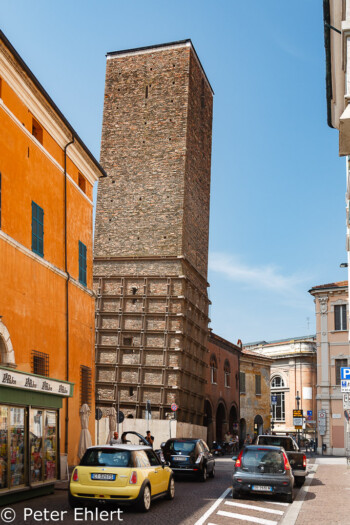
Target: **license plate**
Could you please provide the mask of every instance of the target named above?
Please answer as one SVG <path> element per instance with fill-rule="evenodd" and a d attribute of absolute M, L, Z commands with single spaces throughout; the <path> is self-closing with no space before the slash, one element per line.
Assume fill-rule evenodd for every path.
<path fill-rule="evenodd" d="M 99 473 L 92 473 L 91 475 L 91 479 L 94 480 L 101 480 L 114 481 L 116 477 L 116 475 L 115 474 Z"/>
<path fill-rule="evenodd" d="M 186 461 L 187 459 L 187 458 L 180 456 L 176 456 L 172 458 L 174 461 Z"/>
<path fill-rule="evenodd" d="M 272 488 L 273 487 L 269 486 L 253 485 L 252 488 L 253 491 L 257 491 L 272 492 Z"/>

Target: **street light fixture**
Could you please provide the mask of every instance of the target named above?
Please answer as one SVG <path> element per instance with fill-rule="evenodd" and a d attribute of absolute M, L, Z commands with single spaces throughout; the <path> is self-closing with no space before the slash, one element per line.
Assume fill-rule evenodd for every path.
<path fill-rule="evenodd" d="M 274 427 L 273 412 L 273 406 L 271 403 L 270 412 L 270 424 L 271 434 L 273 434 Z"/>
<path fill-rule="evenodd" d="M 299 395 L 299 391 L 297 391 L 295 399 L 297 403 L 297 410 L 299 410 L 300 405 L 300 401 L 301 399 Z M 300 430 L 298 427 L 297 433 L 298 439 L 297 439 L 298 441 L 298 445 L 300 449 Z"/>
<path fill-rule="evenodd" d="M 348 267 L 348 263 L 341 263 L 340 266 L 340 268 L 347 268 Z"/>

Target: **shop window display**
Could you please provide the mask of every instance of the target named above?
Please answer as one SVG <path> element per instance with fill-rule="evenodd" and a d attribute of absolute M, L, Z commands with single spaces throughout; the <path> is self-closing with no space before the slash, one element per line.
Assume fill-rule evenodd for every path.
<path fill-rule="evenodd" d="M 57 435 L 58 411 L 36 408 L 0 405 L 0 491 L 5 491 L 28 485 L 34 485 L 52 481 L 57 479 L 57 463 L 58 451 Z"/>
<path fill-rule="evenodd" d="M 56 468 L 57 446 L 57 416 L 56 412 L 52 411 L 46 411 L 45 424 L 45 480 L 50 480 L 56 478 Z"/>
<path fill-rule="evenodd" d="M 8 463 L 8 407 L 0 406 L 0 489 L 8 488 L 8 471 L 7 467 Z"/>
<path fill-rule="evenodd" d="M 25 443 L 25 427 L 24 423 L 25 417 L 25 409 L 18 407 L 10 407 L 10 487 L 16 487 L 25 484 L 25 458 L 26 454 Z"/>
<path fill-rule="evenodd" d="M 34 483 L 39 482 L 43 480 L 43 417 L 44 411 L 39 409 L 32 409 L 30 415 L 30 468 L 31 482 Z"/>

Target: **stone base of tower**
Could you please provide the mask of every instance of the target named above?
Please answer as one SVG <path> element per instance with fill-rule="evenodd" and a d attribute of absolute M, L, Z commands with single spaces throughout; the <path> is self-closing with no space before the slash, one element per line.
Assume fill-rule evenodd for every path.
<path fill-rule="evenodd" d="M 171 406 L 174 402 L 179 408 L 177 415 L 179 421 L 202 425 L 204 413 L 204 390 L 207 362 L 208 308 L 207 283 L 184 258 L 163 257 L 158 259 L 112 258 L 108 260 L 99 258 L 94 261 L 94 289 L 97 296 L 96 309 L 96 405 L 107 415 L 110 408 L 116 405 L 118 394 L 120 408 L 126 417 L 146 419 L 146 401 L 151 403 L 152 419 L 166 419 L 171 412 Z"/>

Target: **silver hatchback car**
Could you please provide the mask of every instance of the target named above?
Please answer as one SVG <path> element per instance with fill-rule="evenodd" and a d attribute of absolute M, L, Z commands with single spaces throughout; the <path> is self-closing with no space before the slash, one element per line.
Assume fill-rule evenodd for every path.
<path fill-rule="evenodd" d="M 235 464 L 232 480 L 233 484 L 232 493 L 232 497 L 239 497 L 245 493 L 278 495 L 282 495 L 287 502 L 292 503 L 293 499 L 293 493 L 294 477 L 285 451 L 282 447 L 257 445 L 251 445 L 243 448 L 237 457 L 233 457 Z"/>

